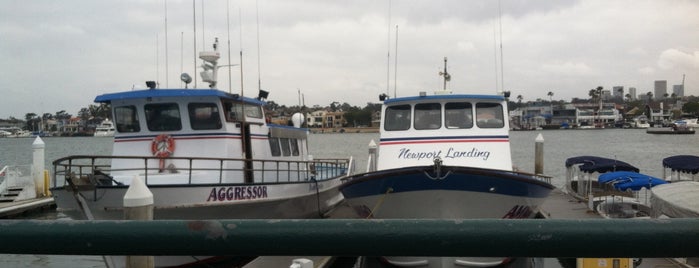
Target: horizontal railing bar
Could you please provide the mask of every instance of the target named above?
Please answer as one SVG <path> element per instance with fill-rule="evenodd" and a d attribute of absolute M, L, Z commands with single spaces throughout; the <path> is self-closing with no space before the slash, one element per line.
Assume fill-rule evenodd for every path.
<path fill-rule="evenodd" d="M 104 255 L 228 255 L 251 256 L 416 256 L 545 257 L 699 257 L 699 219 L 587 220 L 568 220 L 550 219 L 512 220 L 490 219 L 466 220 L 398 220 L 318 219 L 312 220 L 211 220 L 201 221 L 167 220 L 145 221 L 74 221 L 0 220 L 0 254 Z"/>

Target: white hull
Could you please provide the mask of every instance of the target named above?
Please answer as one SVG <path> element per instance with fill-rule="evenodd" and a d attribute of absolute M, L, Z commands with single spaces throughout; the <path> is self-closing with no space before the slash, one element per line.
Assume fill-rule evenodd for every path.
<path fill-rule="evenodd" d="M 339 178 L 318 182 L 318 191 L 316 191 L 316 184 L 312 182 L 305 182 L 282 184 L 237 185 L 209 185 L 205 186 L 187 185 L 151 185 L 149 189 L 152 193 L 154 198 L 154 219 L 264 219 L 287 218 L 318 218 L 333 208 L 344 199 L 337 189 L 341 183 Z M 79 191 L 93 218 L 101 220 L 117 220 L 124 219 L 123 200 L 127 187 L 98 187 L 97 188 Z M 61 212 L 75 219 L 86 219 L 70 187 L 62 187 L 51 190 Z"/>

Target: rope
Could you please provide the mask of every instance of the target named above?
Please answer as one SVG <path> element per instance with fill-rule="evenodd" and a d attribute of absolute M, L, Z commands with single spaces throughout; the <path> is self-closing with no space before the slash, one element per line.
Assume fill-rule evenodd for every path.
<path fill-rule="evenodd" d="M 393 192 L 393 188 L 389 187 L 384 194 L 378 201 L 370 212 L 368 216 L 366 218 L 368 219 L 373 217 L 374 211 L 378 210 L 378 209 L 382 204 L 384 202 L 386 195 L 387 197 L 389 193 Z"/>

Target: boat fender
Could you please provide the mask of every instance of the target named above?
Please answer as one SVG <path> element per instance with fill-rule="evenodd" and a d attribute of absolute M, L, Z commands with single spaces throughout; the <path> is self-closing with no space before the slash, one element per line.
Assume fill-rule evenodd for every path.
<path fill-rule="evenodd" d="M 160 134 L 153 139 L 151 146 L 151 150 L 154 156 L 160 158 L 164 158 L 168 157 L 174 153 L 175 149 L 175 144 L 174 139 L 169 135 L 164 134 Z"/>

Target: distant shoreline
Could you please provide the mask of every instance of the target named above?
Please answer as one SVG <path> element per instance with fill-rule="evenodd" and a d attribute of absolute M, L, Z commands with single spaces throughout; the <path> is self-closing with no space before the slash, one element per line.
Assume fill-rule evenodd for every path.
<path fill-rule="evenodd" d="M 379 128 L 373 127 L 351 128 L 353 127 L 345 127 L 343 128 L 309 128 L 309 131 L 314 134 L 327 134 L 348 133 L 379 133 Z"/>

